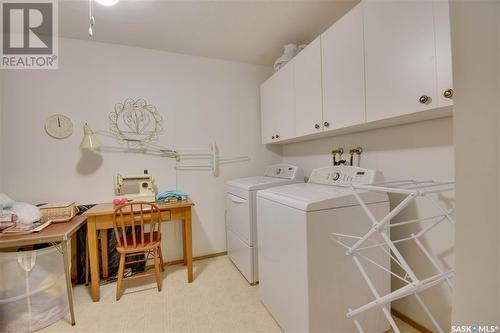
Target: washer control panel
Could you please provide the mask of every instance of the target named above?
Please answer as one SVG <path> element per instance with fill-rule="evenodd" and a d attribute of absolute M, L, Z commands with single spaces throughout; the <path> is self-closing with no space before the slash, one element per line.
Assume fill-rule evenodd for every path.
<path fill-rule="evenodd" d="M 380 172 L 374 170 L 351 166 L 332 166 L 330 167 L 319 168 L 313 170 L 309 179 L 308 183 L 328 185 L 348 186 L 351 184 L 373 184 L 382 180 Z"/>
<path fill-rule="evenodd" d="M 303 172 L 299 167 L 287 164 L 279 164 L 270 166 L 266 169 L 265 176 L 268 177 L 280 178 L 301 181 L 303 181 Z"/>

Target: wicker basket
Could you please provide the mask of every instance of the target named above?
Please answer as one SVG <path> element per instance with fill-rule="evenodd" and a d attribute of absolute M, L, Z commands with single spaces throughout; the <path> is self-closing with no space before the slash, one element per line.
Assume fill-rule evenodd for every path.
<path fill-rule="evenodd" d="M 77 211 L 76 206 L 74 202 L 63 202 L 65 203 L 46 204 L 39 207 L 40 211 L 41 211 L 42 217 L 57 223 L 58 222 L 65 222 L 69 221 L 76 215 Z"/>

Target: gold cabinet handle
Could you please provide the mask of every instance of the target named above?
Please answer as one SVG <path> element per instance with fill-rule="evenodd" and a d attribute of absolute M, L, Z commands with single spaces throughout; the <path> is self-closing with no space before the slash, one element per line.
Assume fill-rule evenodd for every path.
<path fill-rule="evenodd" d="M 426 104 L 430 102 L 430 97 L 426 95 L 423 95 L 419 98 L 419 102 L 422 104 Z"/>
<path fill-rule="evenodd" d="M 320 125 L 317 123 L 314 125 L 315 129 L 320 129 Z"/>
<path fill-rule="evenodd" d="M 329 127 L 330 125 L 330 123 L 326 121 L 325 121 L 323 125 L 326 127 Z"/>
<path fill-rule="evenodd" d="M 444 91 L 443 95 L 445 98 L 452 99 L 454 93 L 453 89 L 448 89 Z"/>

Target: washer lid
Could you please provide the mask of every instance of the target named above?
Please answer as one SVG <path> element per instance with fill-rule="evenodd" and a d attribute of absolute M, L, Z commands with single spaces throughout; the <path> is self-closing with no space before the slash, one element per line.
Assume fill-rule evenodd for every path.
<path fill-rule="evenodd" d="M 360 205 L 353 195 L 352 190 L 348 187 L 326 185 L 306 183 L 297 183 L 264 190 L 257 192 L 257 197 L 267 199 L 294 208 L 305 211 L 313 211 L 352 206 Z M 388 195 L 383 193 L 372 192 L 357 190 L 361 197 L 366 204 L 388 201 Z"/>
<path fill-rule="evenodd" d="M 255 177 L 241 178 L 232 180 L 227 182 L 227 186 L 232 186 L 247 190 L 249 191 L 256 190 L 266 189 L 271 187 L 285 185 L 293 183 L 294 181 L 287 179 L 271 177 L 263 176 L 257 176 Z"/>

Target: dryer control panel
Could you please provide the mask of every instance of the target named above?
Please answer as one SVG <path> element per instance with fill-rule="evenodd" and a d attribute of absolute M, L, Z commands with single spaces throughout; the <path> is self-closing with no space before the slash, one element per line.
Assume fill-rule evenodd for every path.
<path fill-rule="evenodd" d="M 302 169 L 296 166 L 291 165 L 287 164 L 275 164 L 277 165 L 272 165 L 267 168 L 264 176 L 277 178 L 288 179 L 303 182 L 304 177 Z"/>
<path fill-rule="evenodd" d="M 348 186 L 351 184 L 372 184 L 382 181 L 382 176 L 380 172 L 374 170 L 351 166 L 332 166 L 330 167 L 319 168 L 313 170 L 309 179 L 308 183 L 322 184 L 325 185 Z"/>

